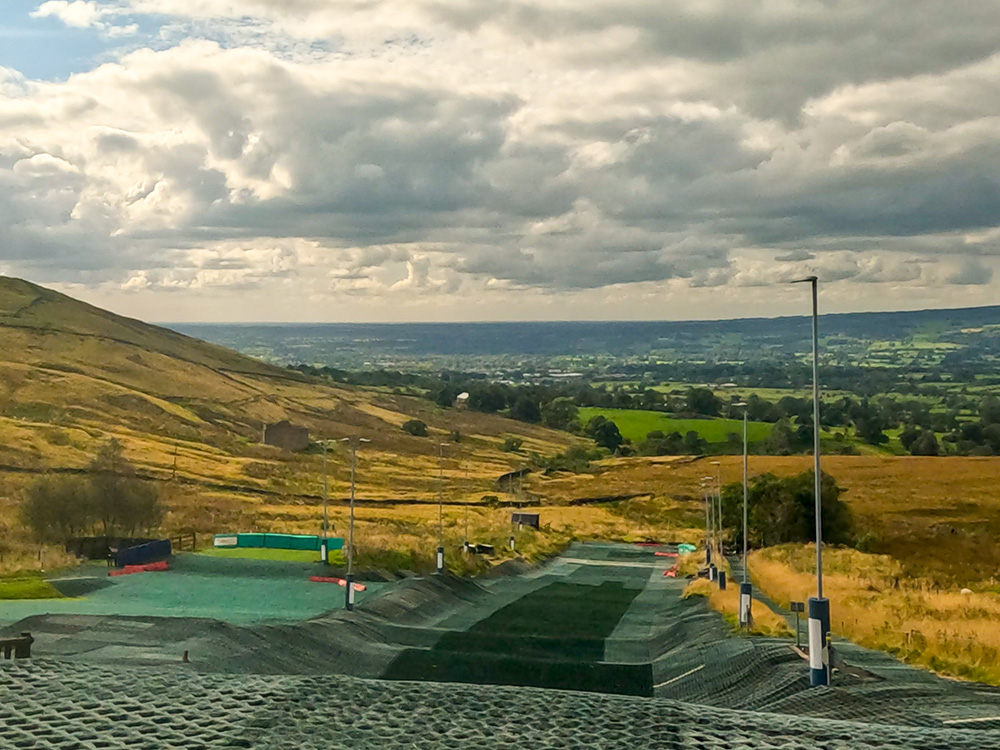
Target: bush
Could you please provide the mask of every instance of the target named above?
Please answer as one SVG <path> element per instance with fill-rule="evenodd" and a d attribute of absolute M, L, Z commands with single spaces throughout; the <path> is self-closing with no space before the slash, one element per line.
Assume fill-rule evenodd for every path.
<path fill-rule="evenodd" d="M 523 444 L 523 439 L 516 436 L 506 436 L 500 447 L 502 451 L 509 452 L 519 452 Z"/>
<path fill-rule="evenodd" d="M 422 420 L 412 419 L 405 422 L 402 426 L 402 430 L 412 435 L 420 437 L 426 437 L 428 434 L 426 425 Z"/>
<path fill-rule="evenodd" d="M 456 429 L 450 431 L 449 435 L 449 439 L 453 442 L 457 443 L 461 442 L 462 438 L 461 432 Z"/>

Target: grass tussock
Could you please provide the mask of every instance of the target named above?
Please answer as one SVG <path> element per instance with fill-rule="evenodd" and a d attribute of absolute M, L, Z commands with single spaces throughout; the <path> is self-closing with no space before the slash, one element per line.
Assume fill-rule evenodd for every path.
<path fill-rule="evenodd" d="M 738 629 L 739 597 L 738 586 L 731 586 L 724 590 L 720 590 L 717 584 L 706 579 L 695 579 L 687 586 L 681 596 L 685 599 L 694 596 L 705 596 L 708 600 L 709 606 L 722 614 L 725 619 L 734 629 Z M 789 637 L 793 635 L 785 619 L 776 613 L 762 602 L 754 600 L 751 608 L 752 620 L 749 635 L 773 637 Z"/>
<path fill-rule="evenodd" d="M 899 563 L 885 555 L 864 554 L 852 549 L 823 549 L 824 593 L 831 601 L 831 626 L 834 631 L 864 646 L 889 652 L 906 661 L 950 676 L 1000 685 L 1000 596 L 984 586 L 968 594 L 962 594 L 959 587 L 943 588 L 932 579 L 906 578 Z M 815 595 L 815 547 L 811 545 L 786 545 L 755 552 L 750 556 L 750 570 L 756 583 L 770 596 L 783 605 Z"/>

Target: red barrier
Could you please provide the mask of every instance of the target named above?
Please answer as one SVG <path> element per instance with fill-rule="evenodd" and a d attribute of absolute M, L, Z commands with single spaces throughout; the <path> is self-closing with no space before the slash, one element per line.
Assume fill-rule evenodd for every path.
<path fill-rule="evenodd" d="M 158 562 L 140 565 L 126 565 L 123 569 L 109 571 L 108 575 L 112 577 L 127 575 L 146 572 L 154 572 L 165 571 L 169 569 L 169 564 L 165 561 Z"/>
<path fill-rule="evenodd" d="M 346 586 L 346 580 L 341 578 L 334 577 L 310 576 L 308 580 L 312 582 L 335 583 L 341 586 Z M 354 585 L 354 591 L 365 591 L 367 587 L 363 584 L 355 582 Z"/>
<path fill-rule="evenodd" d="M 678 553 L 672 552 L 667 552 L 657 551 L 653 553 L 656 556 L 672 558 L 678 557 Z"/>

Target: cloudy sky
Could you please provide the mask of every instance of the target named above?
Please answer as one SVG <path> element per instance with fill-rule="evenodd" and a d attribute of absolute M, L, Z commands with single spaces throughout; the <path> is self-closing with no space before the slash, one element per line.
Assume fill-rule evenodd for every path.
<path fill-rule="evenodd" d="M 1000 2 L 982 0 L 436 0 L 5 0 L 0 5 L 0 273 L 25 277 L 126 314 L 153 320 L 322 321 L 713 318 L 806 313 L 805 288 L 781 283 L 810 272 L 821 276 L 823 309 L 831 311 L 948 307 L 1000 303 Z"/>

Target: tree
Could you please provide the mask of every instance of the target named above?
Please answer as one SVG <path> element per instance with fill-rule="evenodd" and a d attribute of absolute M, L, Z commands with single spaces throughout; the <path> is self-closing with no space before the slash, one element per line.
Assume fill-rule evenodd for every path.
<path fill-rule="evenodd" d="M 541 423 L 547 427 L 576 433 L 580 430 L 579 409 L 570 397 L 558 397 L 544 404 L 541 409 Z"/>
<path fill-rule="evenodd" d="M 697 431 L 691 430 L 684 435 L 683 442 L 684 448 L 686 453 L 697 455 L 704 453 L 707 443 L 700 435 Z"/>
<path fill-rule="evenodd" d="M 993 424 L 1000 423 L 1000 398 L 991 395 L 984 398 L 980 406 L 980 416 L 984 424 Z"/>
<path fill-rule="evenodd" d="M 121 445 L 117 440 L 111 439 L 101 449 L 90 465 L 90 483 L 93 517 L 105 536 L 133 536 L 140 531 L 147 531 L 158 526 L 164 514 L 155 487 L 137 478 L 132 464 L 125 459 Z"/>
<path fill-rule="evenodd" d="M 89 466 L 89 476 L 44 476 L 29 488 L 21 508 L 22 521 L 41 542 L 62 543 L 73 537 L 97 531 L 108 537 L 132 537 L 141 532 L 148 533 L 162 522 L 164 513 L 155 485 L 137 477 L 134 466 L 124 458 L 121 444 L 113 439 L 104 445 Z"/>
<path fill-rule="evenodd" d="M 541 419 L 541 412 L 537 401 L 526 396 L 522 396 L 515 400 L 514 404 L 510 407 L 510 416 L 514 419 L 521 421 L 532 423 L 538 423 Z"/>
<path fill-rule="evenodd" d="M 415 436 L 422 437 L 426 437 L 428 434 L 426 425 L 422 420 L 412 419 L 403 423 L 401 428 L 403 431 Z"/>
<path fill-rule="evenodd" d="M 917 456 L 938 456 L 940 448 L 936 437 L 933 432 L 925 430 L 921 434 L 912 444 L 910 448 L 910 454 Z"/>
<path fill-rule="evenodd" d="M 858 419 L 855 423 L 855 429 L 858 437 L 873 445 L 879 445 L 888 442 L 888 438 L 883 431 L 883 423 L 876 417 L 870 416 Z"/>
<path fill-rule="evenodd" d="M 588 437 L 592 438 L 597 445 L 605 448 L 614 453 L 624 441 L 616 424 L 602 415 L 596 415 L 590 419 L 584 428 L 584 432 Z"/>
<path fill-rule="evenodd" d="M 789 477 L 778 477 L 770 472 L 753 478 L 748 489 L 748 541 L 751 546 L 758 547 L 794 542 L 803 543 L 815 540 L 815 516 L 814 475 L 812 471 Z M 849 508 L 840 498 L 842 491 L 833 478 L 824 473 L 821 482 L 821 503 L 824 542 L 832 544 L 849 544 L 853 542 L 853 520 Z M 723 491 L 723 523 L 730 532 L 729 538 L 742 545 L 742 515 L 743 501 L 742 484 L 738 482 L 726 486 Z"/>
<path fill-rule="evenodd" d="M 687 391 L 685 398 L 685 403 L 687 411 L 708 416 L 718 416 L 722 405 L 721 401 L 711 390 L 704 388 L 692 388 Z"/>
<path fill-rule="evenodd" d="M 496 384 L 491 384 L 485 385 L 479 385 L 471 387 L 469 391 L 468 407 L 473 410 L 488 413 L 496 413 L 507 406 L 507 398 L 506 394 L 502 388 Z"/>
<path fill-rule="evenodd" d="M 60 544 L 73 537 L 84 535 L 93 524 L 94 511 L 91 490 L 85 477 L 79 476 L 58 476 L 46 475 L 29 487 L 26 497 L 21 507 L 21 521 L 39 541 Z"/>
<path fill-rule="evenodd" d="M 921 434 L 921 430 L 916 425 L 907 425 L 900 434 L 899 438 L 902 445 L 905 450 L 909 451 Z"/>

